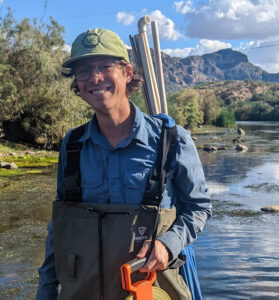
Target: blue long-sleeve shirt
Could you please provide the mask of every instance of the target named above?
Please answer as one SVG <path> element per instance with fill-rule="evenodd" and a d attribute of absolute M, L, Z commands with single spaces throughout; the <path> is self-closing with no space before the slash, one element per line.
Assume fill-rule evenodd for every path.
<path fill-rule="evenodd" d="M 83 135 L 80 139 L 83 144 L 80 156 L 82 198 L 84 202 L 124 204 L 137 204 L 141 202 L 145 191 L 148 178 L 153 169 L 157 153 L 157 146 L 160 138 L 162 119 L 143 114 L 133 103 L 135 111 L 135 118 L 130 136 L 121 141 L 117 146 L 112 147 L 99 130 L 95 116 L 88 122 Z M 176 206 L 177 212 L 177 219 L 170 229 L 158 238 L 169 250 L 172 257 L 176 257 L 184 248 L 195 240 L 198 232 L 202 230 L 207 219 L 211 214 L 211 207 L 208 188 L 207 188 L 201 163 L 195 146 L 188 131 L 177 125 L 176 154 L 172 161 L 172 165 L 168 178 L 161 205 L 164 209 Z M 39 269 L 40 279 L 37 300 L 56 299 L 56 294 L 57 281 L 55 273 L 54 258 L 52 239 L 52 221 L 48 227 L 48 236 L 46 242 L 46 255 L 44 264 Z M 63 172 L 66 164 L 66 145 L 69 138 L 69 132 L 61 144 L 58 167 L 57 186 L 57 193 L 56 200 L 63 201 L 65 192 Z"/>

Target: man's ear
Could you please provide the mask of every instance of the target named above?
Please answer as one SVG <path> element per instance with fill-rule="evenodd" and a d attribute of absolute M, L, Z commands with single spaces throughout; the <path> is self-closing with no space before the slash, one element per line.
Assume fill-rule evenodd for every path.
<path fill-rule="evenodd" d="M 126 67 L 126 73 L 127 79 L 127 83 L 131 82 L 131 81 L 133 78 L 133 66 L 130 64 L 128 64 L 124 67 Z"/>

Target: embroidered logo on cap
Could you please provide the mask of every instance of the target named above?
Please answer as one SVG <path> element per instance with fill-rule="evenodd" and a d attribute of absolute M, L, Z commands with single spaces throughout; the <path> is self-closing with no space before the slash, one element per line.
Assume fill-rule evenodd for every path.
<path fill-rule="evenodd" d="M 86 34 L 82 41 L 82 43 L 83 47 L 88 48 L 92 48 L 90 49 L 97 47 L 100 42 L 100 36 L 99 36 L 95 33 L 90 32 Z"/>

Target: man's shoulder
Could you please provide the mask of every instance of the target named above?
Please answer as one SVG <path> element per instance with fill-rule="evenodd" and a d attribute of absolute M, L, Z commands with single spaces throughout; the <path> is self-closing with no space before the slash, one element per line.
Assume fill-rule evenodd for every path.
<path fill-rule="evenodd" d="M 78 141 L 80 139 L 85 135 L 92 120 L 89 120 L 87 123 L 80 125 L 76 127 L 70 129 L 65 135 L 63 139 L 63 143 L 68 143 L 70 138 L 71 137 Z"/>

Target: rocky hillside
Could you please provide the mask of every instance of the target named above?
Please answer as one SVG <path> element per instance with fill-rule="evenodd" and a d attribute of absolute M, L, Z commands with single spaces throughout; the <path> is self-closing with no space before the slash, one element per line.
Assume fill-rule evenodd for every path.
<path fill-rule="evenodd" d="M 256 101 L 262 94 L 262 98 L 267 98 L 267 100 L 271 98 L 278 99 L 279 91 L 279 83 L 267 82 L 262 81 L 242 80 L 235 80 L 231 81 L 222 81 L 208 82 L 197 85 L 194 88 L 199 91 L 206 90 L 210 90 L 214 91 L 215 95 L 223 99 L 226 105 L 230 105 L 231 103 L 242 102 L 248 100 Z M 279 104 L 279 100 L 275 101 Z"/>
<path fill-rule="evenodd" d="M 162 58 L 165 77 L 165 81 L 168 92 L 174 92 L 184 87 L 190 87 L 202 83 L 212 81 L 241 80 L 249 79 L 254 80 L 275 82 L 279 82 L 279 73 L 271 74 L 265 71 L 259 67 L 255 66 L 248 61 L 248 57 L 242 53 L 228 48 L 212 53 L 199 56 L 191 56 L 184 58 L 172 57 L 162 52 Z"/>

